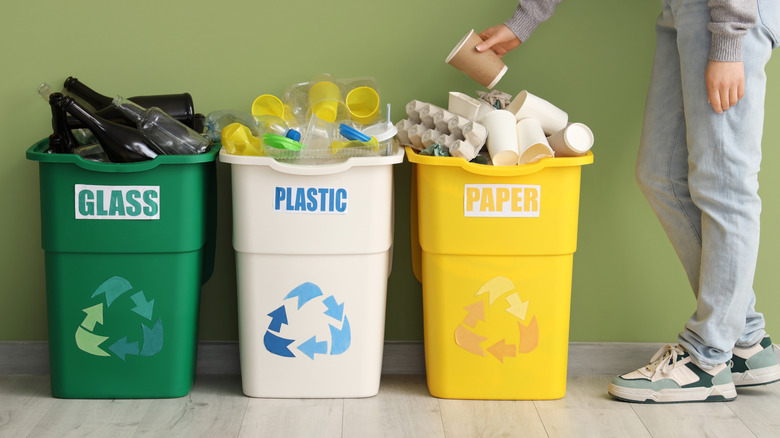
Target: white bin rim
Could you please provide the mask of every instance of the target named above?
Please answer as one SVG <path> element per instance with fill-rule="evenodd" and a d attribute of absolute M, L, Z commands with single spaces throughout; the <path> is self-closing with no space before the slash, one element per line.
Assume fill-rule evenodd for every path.
<path fill-rule="evenodd" d="M 282 173 L 297 175 L 326 175 L 340 173 L 348 170 L 354 167 L 375 166 L 390 165 L 402 162 L 404 157 L 404 149 L 399 147 L 393 155 L 386 156 L 366 157 L 350 157 L 342 161 L 326 164 L 303 164 L 283 162 L 270 157 L 260 156 L 254 156 L 234 155 L 229 153 L 223 148 L 220 152 L 219 157 L 220 161 L 231 164 L 255 166 L 266 166 Z"/>

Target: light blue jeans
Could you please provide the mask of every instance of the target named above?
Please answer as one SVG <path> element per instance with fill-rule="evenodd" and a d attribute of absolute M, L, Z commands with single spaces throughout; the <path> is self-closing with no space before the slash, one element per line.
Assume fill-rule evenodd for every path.
<path fill-rule="evenodd" d="M 777 42 L 780 19 L 780 0 L 758 0 L 759 20 L 743 39 L 743 56 L 746 94 L 743 99 L 722 114 L 716 114 L 708 102 L 705 78 L 712 36 L 706 28 L 711 16 L 706 0 L 663 0 L 663 11 L 656 24 L 657 44 L 646 106 L 636 172 L 638 183 L 665 230 L 683 265 L 697 301 L 696 309 L 677 340 L 691 355 L 694 362 L 707 369 L 730 360 L 733 346 L 752 346 L 765 335 L 763 315 L 755 311 L 754 277 L 758 252 L 761 203 L 758 193 L 758 173 L 760 167 L 766 81 L 764 68 Z"/>

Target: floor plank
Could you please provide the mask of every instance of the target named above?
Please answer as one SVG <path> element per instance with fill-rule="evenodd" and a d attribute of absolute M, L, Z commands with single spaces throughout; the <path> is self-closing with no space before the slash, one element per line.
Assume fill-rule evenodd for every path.
<path fill-rule="evenodd" d="M 51 407 L 36 425 L 29 435 L 36 438 L 89 438 L 93 437 L 100 438 L 130 438 L 134 435 L 151 404 L 151 400 L 145 399 L 117 400 L 95 400 L 57 399 Z"/>
<path fill-rule="evenodd" d="M 630 404 L 654 438 L 655 437 L 673 436 L 677 438 L 696 438 L 700 437 L 717 438 L 731 438 L 735 437 L 750 438 L 755 436 L 733 411 L 727 405 L 735 402 L 711 402 L 707 403 L 644 404 Z"/>
<path fill-rule="evenodd" d="M 242 394 L 239 376 L 198 375 L 190 395 L 181 398 L 152 400 L 149 408 L 134 437 L 233 437 L 238 436 L 249 400 Z"/>
<path fill-rule="evenodd" d="M 240 431 L 238 436 L 244 438 L 267 437 L 303 437 L 336 438 L 342 436 L 342 422 L 344 406 L 344 399 L 274 399 L 254 398 L 249 400 Z"/>
<path fill-rule="evenodd" d="M 521 436 L 525 438 L 548 437 L 533 401 L 491 401 L 469 400 L 449 400 L 441 399 L 439 401 L 446 438 L 472 438 L 483 437 L 487 438 L 500 437 L 516 437 Z"/>
<path fill-rule="evenodd" d="M 371 438 L 390 437 L 394 438 L 413 437 L 437 438 L 445 436 L 439 408 L 439 400 L 429 395 L 424 376 L 416 375 L 394 375 L 392 376 L 382 376 L 379 393 L 376 397 L 361 399 L 346 399 L 344 406 L 344 438 Z"/>
<path fill-rule="evenodd" d="M 49 377 L 34 375 L 16 375 L 4 376 L 0 375 L 0 438 L 16 438 L 26 436 L 33 430 L 39 421 L 49 410 L 55 401 L 50 394 Z"/>
<path fill-rule="evenodd" d="M 549 437 L 592 437 L 596 438 L 619 437 L 630 437 L 635 438 L 651 436 L 629 404 L 614 400 L 608 395 L 607 390 L 611 376 L 570 376 L 567 380 L 567 392 L 564 398 L 559 400 L 541 401 L 534 402 Z"/>

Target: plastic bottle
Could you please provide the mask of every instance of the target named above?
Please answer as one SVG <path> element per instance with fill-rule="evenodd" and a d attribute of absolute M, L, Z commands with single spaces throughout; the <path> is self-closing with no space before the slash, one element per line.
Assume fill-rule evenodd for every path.
<path fill-rule="evenodd" d="M 67 115 L 64 109 L 60 106 L 60 102 L 65 96 L 61 93 L 49 93 L 49 103 L 51 107 L 52 115 L 52 128 L 53 132 L 49 139 L 50 150 L 55 153 L 72 153 L 79 145 L 68 125 L 67 120 Z"/>
<path fill-rule="evenodd" d="M 129 97 L 129 100 L 143 107 L 156 107 L 162 109 L 165 113 L 192 128 L 195 128 L 195 116 L 192 97 L 189 93 L 142 96 Z M 93 106 L 97 115 L 105 119 L 113 120 L 121 115 L 111 106 L 113 99 L 97 92 L 87 86 L 76 78 L 70 76 L 64 83 L 64 88 Z"/>
<path fill-rule="evenodd" d="M 206 152 L 210 144 L 209 140 L 196 132 L 191 128 L 172 118 L 158 107 L 145 108 L 127 99 L 117 96 L 112 102 L 113 106 L 120 110 L 124 116 L 135 123 L 138 129 L 144 136 L 167 154 L 176 155 L 191 155 Z"/>
<path fill-rule="evenodd" d="M 90 129 L 111 161 L 116 163 L 135 162 L 149 160 L 165 153 L 141 134 L 138 130 L 103 119 L 76 102 L 72 97 L 64 97 L 60 102 L 60 106 Z"/>

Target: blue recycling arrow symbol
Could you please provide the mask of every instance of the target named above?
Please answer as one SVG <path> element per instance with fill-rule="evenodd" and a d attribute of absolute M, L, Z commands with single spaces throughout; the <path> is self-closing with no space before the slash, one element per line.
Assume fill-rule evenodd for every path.
<path fill-rule="evenodd" d="M 292 300 L 287 304 L 283 304 L 266 315 L 271 318 L 263 338 L 263 343 L 267 351 L 272 354 L 283 357 L 307 357 L 313 361 L 318 357 L 340 355 L 347 351 L 351 344 L 351 327 L 345 312 L 345 303 L 338 301 L 334 295 L 325 295 L 319 286 L 310 282 L 304 282 L 285 295 L 284 300 Z M 318 303 L 326 309 L 321 313 L 317 312 L 312 316 L 307 316 L 310 320 L 292 319 L 293 323 L 317 325 L 317 314 L 322 321 L 327 323 L 330 339 L 317 338 L 316 334 L 312 336 L 304 336 L 299 339 L 293 339 L 289 336 L 284 336 L 283 332 L 287 331 L 284 327 L 290 324 L 289 317 L 293 315 L 308 303 Z M 310 311 L 305 315 L 312 315 Z"/>

